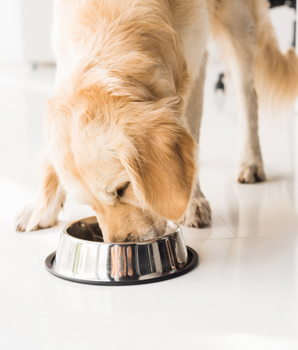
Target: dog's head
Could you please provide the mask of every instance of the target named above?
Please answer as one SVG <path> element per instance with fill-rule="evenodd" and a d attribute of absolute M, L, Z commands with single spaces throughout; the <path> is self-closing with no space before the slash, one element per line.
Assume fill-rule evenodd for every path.
<path fill-rule="evenodd" d="M 59 93 L 50 100 L 48 116 L 48 135 L 50 156 L 60 179 L 67 191 L 80 201 L 93 207 L 106 242 L 136 240 L 143 240 L 154 237 L 163 232 L 167 219 L 178 221 L 185 212 L 192 190 L 196 169 L 195 160 L 196 144 L 185 128 L 178 123 L 175 110 L 176 102 L 172 100 L 165 100 L 154 103 L 136 102 L 117 96 L 113 96 L 99 89 L 92 89 L 67 98 Z"/>

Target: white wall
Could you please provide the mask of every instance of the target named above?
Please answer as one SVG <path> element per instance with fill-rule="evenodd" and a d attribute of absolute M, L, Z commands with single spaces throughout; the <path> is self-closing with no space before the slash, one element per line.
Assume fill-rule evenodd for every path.
<path fill-rule="evenodd" d="M 10 63 L 23 62 L 24 60 L 24 55 L 23 38 L 22 29 L 21 6 L 21 0 L 1 0 L 0 3 L 0 62 L 12 62 Z"/>
<path fill-rule="evenodd" d="M 54 57 L 51 46 L 51 36 L 53 4 L 53 0 L 0 0 L 0 63 L 21 63 L 33 61 L 40 62 L 54 62 Z"/>
<path fill-rule="evenodd" d="M 53 18 L 53 0 L 21 0 L 22 4 L 23 40 L 24 38 L 24 52 L 26 61 L 47 62 L 54 62 L 54 56 L 51 45 L 51 33 Z"/>

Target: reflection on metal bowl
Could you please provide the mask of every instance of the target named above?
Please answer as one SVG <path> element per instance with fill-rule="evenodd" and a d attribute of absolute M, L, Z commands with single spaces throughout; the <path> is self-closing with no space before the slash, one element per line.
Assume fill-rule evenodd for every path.
<path fill-rule="evenodd" d="M 102 233 L 95 217 L 89 217 L 66 225 L 61 234 L 59 245 L 57 251 L 51 254 L 46 260 L 46 268 L 53 274 L 58 277 L 72 281 L 91 284 L 108 285 L 125 285 L 155 282 L 179 276 L 193 269 L 198 264 L 198 256 L 196 252 L 185 245 L 181 228 L 175 223 L 168 221 L 166 231 L 163 237 L 152 240 L 138 242 L 116 243 L 103 243 Z"/>

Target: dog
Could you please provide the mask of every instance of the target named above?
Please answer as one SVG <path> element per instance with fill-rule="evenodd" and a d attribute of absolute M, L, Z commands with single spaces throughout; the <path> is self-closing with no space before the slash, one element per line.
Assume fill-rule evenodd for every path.
<path fill-rule="evenodd" d="M 81 202 L 90 205 L 94 210 L 106 242 L 120 242 L 152 239 L 164 233 L 167 219 L 178 221 L 188 226 L 203 227 L 211 223 L 211 209 L 200 188 L 197 165 L 199 136 L 202 113 L 208 37 L 212 35 L 222 47 L 223 55 L 230 67 L 238 98 L 241 141 L 236 177 L 240 183 L 253 183 L 266 180 L 258 135 L 258 110 L 279 111 L 292 105 L 298 93 L 298 59 L 292 48 L 285 55 L 280 52 L 272 25 L 268 18 L 268 0 L 55 0 L 54 11 L 53 44 L 57 59 L 57 71 L 55 93 L 48 101 L 46 125 L 47 135 L 46 153 L 43 160 L 40 188 L 35 202 L 24 209 L 17 220 L 17 230 L 30 231 L 55 225 L 68 191 Z"/>

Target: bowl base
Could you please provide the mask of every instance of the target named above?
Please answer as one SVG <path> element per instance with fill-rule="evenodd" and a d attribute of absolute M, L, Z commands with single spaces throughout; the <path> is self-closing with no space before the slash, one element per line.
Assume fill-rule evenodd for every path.
<path fill-rule="evenodd" d="M 136 279 L 121 281 L 110 281 L 90 280 L 86 280 L 80 279 L 73 277 L 73 278 L 66 276 L 62 275 L 56 271 L 53 266 L 54 261 L 56 254 L 56 252 L 51 253 L 45 260 L 45 266 L 48 271 L 55 276 L 69 281 L 74 282 L 86 284 L 99 285 L 114 286 L 133 285 L 151 283 L 158 282 L 174 278 L 185 274 L 189 272 L 195 268 L 198 263 L 199 259 L 197 252 L 191 248 L 187 246 L 188 260 L 186 265 L 182 268 L 170 274 L 164 275 L 157 277 L 140 280 L 134 280 Z"/>

